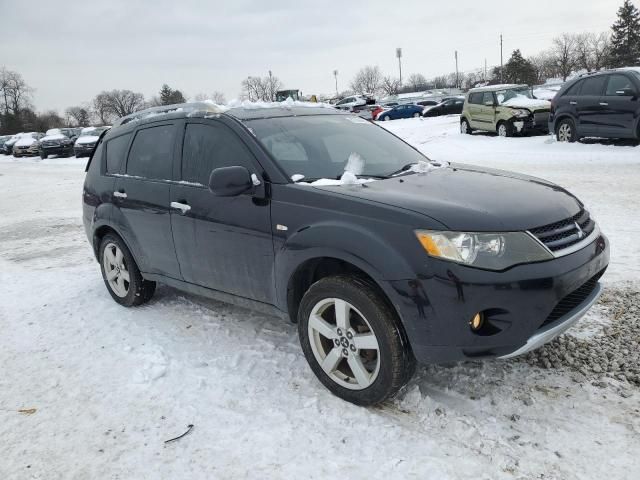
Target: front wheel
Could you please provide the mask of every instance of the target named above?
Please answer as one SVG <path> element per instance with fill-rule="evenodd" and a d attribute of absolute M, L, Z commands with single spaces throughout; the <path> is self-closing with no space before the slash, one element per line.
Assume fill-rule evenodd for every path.
<path fill-rule="evenodd" d="M 45 153 L 41 152 L 40 154 L 40 158 L 43 160 L 47 159 L 48 157 L 49 156 Z"/>
<path fill-rule="evenodd" d="M 387 115 L 383 117 L 384 122 L 385 121 L 387 121 L 391 120 L 389 116 Z"/>
<path fill-rule="evenodd" d="M 510 123 L 506 122 L 502 122 L 498 125 L 498 129 L 497 132 L 500 137 L 512 137 L 514 134 L 513 127 Z"/>
<path fill-rule="evenodd" d="M 151 299 L 155 290 L 155 282 L 144 280 L 129 250 L 120 237 L 112 234 L 106 234 L 100 244 L 99 257 L 103 278 L 109 292 L 116 302 L 127 307 L 140 305 Z"/>
<path fill-rule="evenodd" d="M 460 125 L 460 132 L 463 134 L 471 134 L 472 132 L 472 130 L 467 119 L 462 119 Z"/>
<path fill-rule="evenodd" d="M 418 118 L 420 117 L 420 113 L 417 113 L 417 112 L 413 114 L 413 118 Z"/>
<path fill-rule="evenodd" d="M 411 378 L 415 368 L 415 361 L 396 314 L 375 287 L 362 278 L 349 275 L 340 275 L 321 279 L 312 285 L 301 301 L 298 316 L 298 332 L 301 345 L 306 358 L 315 375 L 333 394 L 351 403 L 366 406 L 377 404 L 396 394 L 401 387 Z"/>

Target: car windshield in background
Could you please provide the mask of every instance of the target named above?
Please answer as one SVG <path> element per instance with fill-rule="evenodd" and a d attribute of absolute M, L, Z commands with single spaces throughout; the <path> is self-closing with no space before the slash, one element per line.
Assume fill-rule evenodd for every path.
<path fill-rule="evenodd" d="M 509 89 L 496 91 L 496 97 L 500 105 L 512 99 L 517 98 L 522 98 L 533 99 L 532 91 L 527 88 L 521 88 L 517 89 Z"/>
<path fill-rule="evenodd" d="M 277 161 L 289 176 L 304 175 L 304 181 L 322 178 L 337 179 L 343 174 L 349 157 L 355 152 L 364 162 L 355 175 L 378 177 L 387 176 L 401 169 L 406 165 L 428 160 L 426 157 L 387 131 L 359 117 L 336 115 L 319 115 L 303 117 L 287 117 L 252 120 L 245 122 L 258 139 Z"/>
<path fill-rule="evenodd" d="M 100 136 L 101 133 L 106 130 L 106 128 L 98 127 L 97 128 L 87 131 L 81 133 L 81 137 L 96 136 Z"/>

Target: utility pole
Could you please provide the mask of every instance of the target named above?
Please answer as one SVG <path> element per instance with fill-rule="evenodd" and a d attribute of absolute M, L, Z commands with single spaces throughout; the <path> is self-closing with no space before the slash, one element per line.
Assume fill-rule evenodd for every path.
<path fill-rule="evenodd" d="M 399 80 L 401 86 L 402 84 L 402 69 L 401 64 L 402 52 L 402 48 L 396 48 L 396 57 L 398 58 L 399 70 Z"/>
<path fill-rule="evenodd" d="M 455 54 L 456 73 L 456 89 L 459 88 L 459 82 L 458 63 L 458 53 L 456 49 Z"/>
<path fill-rule="evenodd" d="M 336 97 L 340 96 L 339 95 L 338 90 L 338 85 L 337 81 L 338 71 L 336 68 L 334 71 L 333 69 L 333 74 L 335 78 L 335 83 Z"/>
<path fill-rule="evenodd" d="M 502 85 L 503 81 L 503 36 L 504 35 L 500 34 L 500 59 L 501 63 L 500 74 L 500 82 Z"/>
<path fill-rule="evenodd" d="M 485 57 L 484 64 L 484 72 L 483 81 L 486 81 L 487 77 L 487 61 Z"/>
<path fill-rule="evenodd" d="M 268 71 L 269 75 L 269 91 L 270 101 L 275 101 L 275 93 L 273 90 L 272 71 L 270 70 Z"/>

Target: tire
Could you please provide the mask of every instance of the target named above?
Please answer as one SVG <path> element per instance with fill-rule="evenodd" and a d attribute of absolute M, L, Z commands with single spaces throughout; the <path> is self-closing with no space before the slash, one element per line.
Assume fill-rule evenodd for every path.
<path fill-rule="evenodd" d="M 152 298 L 156 286 L 155 282 L 144 280 L 129 250 L 120 237 L 114 234 L 106 234 L 101 241 L 99 249 L 99 258 L 103 279 L 108 290 L 114 300 L 121 305 L 128 307 L 140 305 L 147 302 Z M 118 274 L 114 274 L 117 269 Z"/>
<path fill-rule="evenodd" d="M 409 381 L 415 370 L 415 361 L 397 315 L 376 287 L 364 279 L 351 275 L 339 275 L 324 278 L 313 284 L 303 297 L 298 313 L 298 333 L 303 352 L 313 372 L 323 385 L 335 395 L 346 401 L 362 406 L 375 405 L 393 396 Z M 336 307 L 348 314 L 342 316 L 347 322 L 336 319 Z M 371 347 L 358 346 L 357 336 L 363 344 Z M 358 369 L 352 370 L 352 364 Z"/>
<path fill-rule="evenodd" d="M 512 125 L 508 122 L 500 122 L 497 127 L 497 132 L 499 136 L 504 137 L 512 137 L 514 134 L 514 129 Z"/>
<path fill-rule="evenodd" d="M 468 121 L 468 120 L 463 118 L 460 123 L 460 132 L 463 134 L 472 134 L 473 130 L 472 130 Z"/>
<path fill-rule="evenodd" d="M 556 133 L 556 139 L 561 142 L 575 143 L 578 139 L 575 124 L 572 119 L 566 118 L 559 122 L 556 128 L 555 135 Z"/>
<path fill-rule="evenodd" d="M 43 161 L 44 160 L 48 158 L 48 155 L 45 153 L 40 153 L 40 157 Z"/>
<path fill-rule="evenodd" d="M 383 118 L 384 121 L 387 121 L 391 120 L 389 116 L 387 115 L 386 114 Z"/>
<path fill-rule="evenodd" d="M 419 118 L 421 116 L 419 112 L 418 114 L 417 112 L 413 114 L 413 118 Z"/>

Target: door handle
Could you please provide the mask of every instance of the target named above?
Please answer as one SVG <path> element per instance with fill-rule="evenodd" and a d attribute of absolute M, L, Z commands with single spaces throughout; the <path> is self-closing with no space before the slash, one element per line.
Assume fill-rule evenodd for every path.
<path fill-rule="evenodd" d="M 119 198 L 127 198 L 127 194 L 125 192 L 121 191 L 115 191 L 114 193 L 113 191 L 113 196 Z"/>
<path fill-rule="evenodd" d="M 600 105 L 603 106 L 607 106 L 610 105 L 606 102 L 600 102 Z"/>
<path fill-rule="evenodd" d="M 577 105 L 577 102 L 575 101 L 570 101 L 570 103 L 569 101 L 570 105 Z"/>
<path fill-rule="evenodd" d="M 191 208 L 188 204 L 179 202 L 171 202 L 170 204 L 171 208 L 177 209 L 181 211 L 183 214 L 190 210 Z"/>

